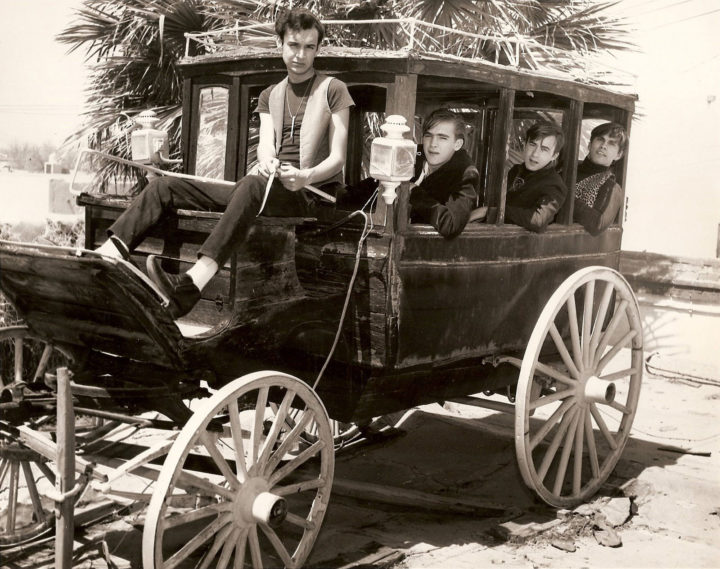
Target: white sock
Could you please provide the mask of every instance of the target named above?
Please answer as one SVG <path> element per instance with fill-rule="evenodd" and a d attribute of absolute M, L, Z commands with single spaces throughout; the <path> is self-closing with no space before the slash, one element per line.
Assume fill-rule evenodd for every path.
<path fill-rule="evenodd" d="M 219 267 L 216 261 L 206 256 L 201 256 L 198 260 L 187 272 L 198 289 L 202 291 L 207 284 L 218 271 Z"/>
<path fill-rule="evenodd" d="M 95 251 L 103 255 L 110 257 L 122 259 L 123 258 L 121 254 L 111 240 L 107 239 L 100 247 L 98 247 Z"/>

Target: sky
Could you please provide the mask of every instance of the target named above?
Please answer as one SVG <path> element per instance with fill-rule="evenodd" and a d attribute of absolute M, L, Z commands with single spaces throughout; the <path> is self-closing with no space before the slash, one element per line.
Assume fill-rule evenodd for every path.
<path fill-rule="evenodd" d="M 2 32 L 0 38 L 0 147 L 16 142 L 44 143 L 59 144 L 79 126 L 84 98 L 83 94 L 86 78 L 83 56 L 78 53 L 68 54 L 66 45 L 56 42 L 54 38 L 72 21 L 72 9 L 81 5 L 79 0 L 0 0 L 0 12 L 2 16 Z"/>

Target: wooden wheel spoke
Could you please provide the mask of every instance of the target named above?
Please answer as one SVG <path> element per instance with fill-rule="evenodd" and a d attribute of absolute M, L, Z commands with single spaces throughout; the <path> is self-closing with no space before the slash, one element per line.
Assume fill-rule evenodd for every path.
<path fill-rule="evenodd" d="M 574 293 L 569 296 L 566 302 L 567 307 L 571 340 L 571 344 L 573 352 L 573 359 L 579 367 L 580 371 L 584 370 L 583 364 L 582 351 L 580 342 L 577 313 Z"/>
<path fill-rule="evenodd" d="M 325 485 L 327 481 L 322 477 L 284 486 L 276 486 L 272 489 L 273 493 L 279 496 L 286 496 L 320 488 Z"/>
<path fill-rule="evenodd" d="M 257 525 L 250 526 L 248 540 L 250 547 L 251 561 L 252 559 L 253 569 L 263 569 L 262 557 L 261 552 L 257 531 Z"/>
<path fill-rule="evenodd" d="M 577 407 L 575 406 L 566 413 L 560 423 L 559 427 L 552 440 L 543 458 L 540 468 L 537 473 L 541 481 L 543 481 L 554 458 L 561 441 L 578 411 Z"/>
<path fill-rule="evenodd" d="M 298 527 L 300 527 L 306 530 L 311 530 L 316 528 L 315 524 L 309 520 L 305 518 L 292 513 L 288 513 L 286 519 L 287 522 Z"/>
<path fill-rule="evenodd" d="M 266 536 L 284 564 L 285 568 L 294 568 L 295 564 L 291 556 L 274 530 L 265 524 L 260 524 L 260 528 Z"/>
<path fill-rule="evenodd" d="M 259 389 L 255 412 L 254 423 L 251 438 L 252 442 L 251 449 L 250 464 L 254 465 L 257 461 L 259 454 L 259 450 L 263 433 L 265 410 L 267 406 L 267 401 L 269 389 L 266 386 Z"/>
<path fill-rule="evenodd" d="M 585 417 L 588 413 L 586 408 L 583 408 L 578 414 L 579 418 L 577 423 L 574 442 L 575 444 L 574 452 L 573 487 L 573 494 L 577 496 L 580 492 L 582 487 L 582 467 Z"/>
<path fill-rule="evenodd" d="M 176 567 L 196 550 L 214 536 L 224 525 L 229 524 L 232 520 L 232 515 L 228 513 L 221 516 L 216 519 L 204 528 L 171 557 L 167 559 L 164 565 L 164 569 L 172 569 Z"/>
<path fill-rule="evenodd" d="M 596 353 L 597 347 L 601 337 L 603 324 L 607 315 L 607 311 L 615 289 L 612 282 L 606 282 L 600 304 L 597 311 L 593 327 L 592 337 L 590 343 L 590 350 L 591 356 Z M 592 363 L 594 359 L 589 362 Z"/>
<path fill-rule="evenodd" d="M 590 366 L 590 348 L 592 324 L 592 319 L 594 296 L 595 281 L 591 280 L 586 284 L 585 289 L 584 303 L 582 325 L 582 343 L 583 365 L 586 370 Z"/>
<path fill-rule="evenodd" d="M 624 405 L 616 401 L 613 401 L 607 405 L 619 411 L 625 415 L 629 414 L 631 411 Z"/>
<path fill-rule="evenodd" d="M 553 489 L 553 493 L 557 495 L 561 494 L 562 486 L 565 479 L 569 457 L 573 447 L 572 442 L 577 430 L 577 426 L 581 412 L 579 409 L 575 414 L 569 427 L 565 435 L 564 444 L 555 478 Z"/>
<path fill-rule="evenodd" d="M 21 464 L 28 492 L 30 496 L 34 511 L 37 521 L 42 521 L 47 515 L 43 508 L 31 466 L 27 461 L 22 461 Z"/>
<path fill-rule="evenodd" d="M 15 338 L 14 343 L 14 377 L 16 382 L 19 382 L 23 380 L 23 374 L 22 376 L 23 366 L 23 338 Z"/>
<path fill-rule="evenodd" d="M 210 434 L 206 431 L 200 434 L 200 439 L 204 447 L 208 452 L 213 461 L 219 469 L 222 474 L 229 482 L 232 488 L 236 489 L 241 485 L 225 458 L 217 447 Z"/>
<path fill-rule="evenodd" d="M 596 374 L 599 374 L 612 359 L 616 356 L 619 351 L 631 343 L 633 339 L 637 336 L 637 330 L 631 330 L 622 338 L 605 354 L 600 359 L 596 366 Z M 598 356 L 596 353 L 596 360 Z"/>
<path fill-rule="evenodd" d="M 210 496 L 220 496 L 228 500 L 233 500 L 236 494 L 230 489 L 219 485 L 186 471 L 179 472 L 177 487 L 185 489 L 190 488 L 196 488 L 205 492 Z"/>
<path fill-rule="evenodd" d="M 271 488 L 286 476 L 292 472 L 318 453 L 325 447 L 325 441 L 319 440 L 303 451 L 295 458 L 281 468 L 274 472 L 269 481 Z"/>
<path fill-rule="evenodd" d="M 212 504 L 197 509 L 193 509 L 182 513 L 174 514 L 164 520 L 165 529 L 176 527 L 212 516 L 216 516 L 228 512 L 233 508 L 231 502 L 223 502 L 218 504 Z"/>
<path fill-rule="evenodd" d="M 240 533 L 236 541 L 235 553 L 234 560 L 234 569 L 244 569 L 244 563 L 247 543 L 248 539 L 248 528 L 243 528 Z"/>
<path fill-rule="evenodd" d="M 263 476 L 269 476 L 271 472 L 275 469 L 285 455 L 300 438 L 301 434 L 306 430 L 306 426 L 315 418 L 311 411 L 307 410 L 295 425 L 287 436 L 268 461 L 263 472 Z"/>
<path fill-rule="evenodd" d="M 599 379 L 610 382 L 619 379 L 625 378 L 633 375 L 639 372 L 634 368 L 628 368 L 621 370 L 599 377 Z"/>
<path fill-rule="evenodd" d="M 242 483 L 248 478 L 248 474 L 244 450 L 244 446 L 238 406 L 237 400 L 233 398 L 228 405 L 228 410 L 231 428 L 231 432 L 235 454 L 236 472 L 237 477 Z"/>
<path fill-rule="evenodd" d="M 584 425 L 589 457 L 593 477 L 597 477 L 599 474 L 599 465 L 597 452 L 592 424 L 591 414 L 589 412 L 585 412 L 584 417 Z"/>
<path fill-rule="evenodd" d="M 594 403 L 590 403 L 590 409 L 592 416 L 609 445 L 613 450 L 617 448 L 617 443 L 616 441 L 610 432 L 596 405 Z"/>
<path fill-rule="evenodd" d="M 224 543 L 222 551 L 215 569 L 225 569 L 228 565 L 231 556 L 236 545 L 235 541 L 240 532 L 240 528 L 234 528 L 230 536 Z"/>
<path fill-rule="evenodd" d="M 537 445 L 542 441 L 556 423 L 560 417 L 564 415 L 568 408 L 576 402 L 576 397 L 570 397 L 565 400 L 545 422 L 543 426 L 537 431 L 530 441 L 529 445 L 530 450 L 534 450 Z"/>
<path fill-rule="evenodd" d="M 38 461 L 34 463 L 51 484 L 54 486 L 56 485 L 56 476 L 54 472 L 43 462 L 38 460 Z"/>
<path fill-rule="evenodd" d="M 576 391 L 575 388 L 570 388 L 562 391 L 559 391 L 549 395 L 543 396 L 529 403 L 527 407 L 530 410 L 536 409 L 574 395 Z"/>
<path fill-rule="evenodd" d="M 44 348 L 34 374 L 33 377 L 33 381 L 40 381 L 44 379 L 44 375 L 50 358 L 54 348 L 51 344 L 45 344 Z"/>
<path fill-rule="evenodd" d="M 15 529 L 15 525 L 18 499 L 19 479 L 19 462 L 15 460 L 11 461 L 9 485 L 6 526 L 6 531 L 9 532 Z"/>
<path fill-rule="evenodd" d="M 6 477 L 10 470 L 10 460 L 4 459 L 0 462 L 0 486 L 5 481 L 5 477 Z"/>
<path fill-rule="evenodd" d="M 563 374 L 551 366 L 538 361 L 536 365 L 536 371 L 548 376 L 567 385 L 573 386 L 577 384 L 576 380 Z"/>
<path fill-rule="evenodd" d="M 232 538 L 231 533 L 239 532 L 239 529 L 234 529 L 232 524 L 228 524 L 220 530 L 215 536 L 215 540 L 211 548 L 206 553 L 197 569 L 208 569 L 208 568 L 220 549 L 229 542 L 232 543 Z"/>
<path fill-rule="evenodd" d="M 595 359 L 599 360 L 613 335 L 615 330 L 625 315 L 628 304 L 627 300 L 623 299 L 613 315 L 610 322 L 601 337 L 596 352 Z M 598 367 L 598 361 L 593 362 L 593 367 Z"/>
<path fill-rule="evenodd" d="M 288 390 L 285 395 L 269 432 L 264 442 L 262 450 L 258 459 L 259 471 L 263 470 L 262 466 L 265 465 L 277 441 L 286 419 L 288 415 L 288 410 L 290 405 L 295 397 L 296 393 L 292 390 Z"/>
<path fill-rule="evenodd" d="M 578 378 L 580 373 L 571 356 L 554 322 L 550 326 L 549 331 L 557 349 L 564 363 L 573 377 Z"/>

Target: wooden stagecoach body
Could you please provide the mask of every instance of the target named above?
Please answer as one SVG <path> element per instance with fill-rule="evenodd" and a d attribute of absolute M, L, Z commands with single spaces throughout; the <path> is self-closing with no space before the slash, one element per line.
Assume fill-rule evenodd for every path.
<path fill-rule="evenodd" d="M 482 174 L 479 205 L 489 206 L 488 221 L 470 224 L 456 239 L 444 239 L 431 226 L 409 223 L 409 183 L 401 184 L 394 204 L 378 199 L 366 213 L 372 227 L 363 241 L 365 226 L 352 200 L 318 204 L 315 218 L 258 218 L 247 238 L 204 291 L 202 300 L 178 326 L 166 316 L 163 296 L 141 272 L 129 264 L 92 253 L 132 198 L 94 190 L 78 196 L 86 212 L 86 239 L 84 252 L 0 242 L 0 285 L 26 321 L 29 333 L 73 356 L 74 394 L 85 412 L 111 420 L 152 408 L 184 428 L 170 451 L 152 499 L 143 552 L 146 568 L 164 566 L 164 532 L 176 524 L 162 499 L 185 486 L 193 492 L 207 492 L 209 503 L 259 503 L 278 481 L 273 476 L 246 491 L 247 477 L 277 468 L 286 476 L 282 455 L 307 421 L 317 423 L 317 438 L 301 456 L 315 451 L 320 471 L 315 482 L 291 485 L 292 493 L 318 489 L 310 513 L 292 522 L 306 529 L 295 552 L 280 552 L 277 539 L 269 542 L 288 567 L 303 562 L 317 534 L 332 483 L 332 460 L 323 441 L 331 435 L 322 418 L 365 425 L 372 418 L 430 402 L 456 400 L 516 413 L 517 458 L 525 481 L 552 505 L 568 506 L 594 493 L 611 472 L 626 441 L 637 402 L 642 366 L 642 339 L 636 301 L 618 270 L 623 216 L 596 238 L 572 221 L 572 191 L 554 223 L 540 234 L 504 222 L 507 148 L 530 121 L 547 115 L 561 121 L 567 137 L 561 160 L 563 178 L 572 189 L 581 144 L 596 121 L 614 120 L 630 128 L 635 98 L 591 86 L 478 61 L 473 62 L 409 53 L 326 47 L 315 61 L 317 69 L 345 81 L 356 103 L 351 113 L 345 180 L 350 196 L 367 171 L 367 145 L 373 135 L 370 118 L 398 114 L 414 121 L 442 104 L 463 113 L 472 128 L 466 146 Z M 236 181 L 250 169 L 256 125 L 252 113 L 259 91 L 284 77 L 284 64 L 276 52 L 248 48 L 185 59 L 182 140 L 184 173 Z M 140 267 L 148 254 L 161 255 L 169 272 L 187 270 L 221 213 L 179 210 L 156 227 L 132 254 Z M 225 465 L 223 451 L 242 444 L 240 421 L 233 418 L 256 391 L 258 403 L 245 457 L 254 465 L 240 473 L 241 451 Z M 210 486 L 182 468 L 197 444 L 237 496 L 221 486 Z M 47 407 L 8 403 L 13 422 L 2 433 L 46 456 L 17 423 L 47 412 Z M 125 378 L 138 387 L 146 377 L 156 395 L 140 401 L 101 387 L 108 378 Z M 274 505 L 227 532 L 267 531 Z M 208 100 L 222 103 L 220 136 L 207 138 L 211 126 L 203 113 Z M 630 353 L 626 369 L 601 376 L 606 363 L 623 350 Z M 560 402 L 561 406 L 540 428 L 530 418 L 538 407 Z M 598 404 L 618 411 L 617 435 L 597 413 Z M 183 400 L 211 395 L 200 382 L 214 392 L 206 407 L 192 415 Z M 479 394 L 504 393 L 518 405 L 480 402 Z M 615 378 L 628 378 L 620 403 L 615 401 Z M 171 447 L 169 442 L 141 456 L 156 458 Z M 276 417 L 269 431 L 262 426 L 270 405 Z M 559 472 L 553 485 L 544 481 L 549 470 Z M 216 448 L 211 442 L 224 434 L 232 437 Z M 573 476 L 564 475 L 573 448 Z M 626 155 L 617 176 L 624 182 Z M 549 350 L 558 368 L 544 362 Z M 547 453 L 544 438 L 553 436 Z M 601 434 L 595 440 L 593 419 Z"/>
<path fill-rule="evenodd" d="M 556 222 L 542 235 L 502 222 L 506 171 L 503 141 L 511 137 L 512 116 L 532 107 L 561 112 L 568 139 L 564 152 L 566 182 L 572 188 L 583 120 L 602 118 L 630 126 L 634 98 L 575 83 L 507 69 L 484 62 L 471 64 L 396 53 L 327 48 L 316 60 L 317 68 L 346 82 L 357 103 L 352 115 L 345 182 L 355 184 L 361 177 L 365 112 L 419 116 L 442 104 L 474 104 L 473 152 L 482 175 L 486 204 L 495 208 L 494 223 L 471 223 L 457 239 L 443 239 L 432 227 L 408 223 L 408 184 L 403 184 L 397 202 L 386 212 L 380 203 L 372 218 L 376 226 L 365 243 L 351 306 L 331 368 L 342 380 L 329 375 L 317 387 L 333 418 L 354 422 L 383 413 L 506 384 L 515 380 L 491 365 L 477 368 L 484 356 L 522 353 L 544 303 L 568 275 L 583 267 L 597 265 L 618 268 L 622 220 L 597 238 L 571 222 L 572 198 L 567 201 Z M 310 378 L 330 349 L 353 264 L 361 227 L 357 219 L 329 232 L 321 232 L 351 211 L 320 204 L 316 220 L 259 220 L 250 237 L 206 290 L 200 305 L 187 319 L 218 329 L 202 341 L 213 346 L 214 372 L 226 377 L 272 365 Z M 227 89 L 228 123 L 223 177 L 237 180 L 247 169 L 253 95 L 283 77 L 284 64 L 276 53 L 247 51 L 188 59 L 184 66 L 183 151 L 186 174 L 197 173 L 201 92 L 219 85 Z M 219 213 L 181 212 L 156 230 L 138 249 L 140 256 L 154 252 L 177 260 L 176 271 L 188 267 Z M 104 241 L 106 228 L 128 202 L 103 196 L 84 196 L 79 200 L 86 208 L 88 250 Z"/>

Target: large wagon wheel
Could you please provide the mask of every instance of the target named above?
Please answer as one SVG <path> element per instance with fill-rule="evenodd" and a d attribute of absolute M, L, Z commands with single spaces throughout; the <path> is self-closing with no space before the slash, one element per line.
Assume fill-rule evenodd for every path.
<path fill-rule="evenodd" d="M 277 372 L 265 371 L 247 375 L 228 384 L 218 391 L 198 409 L 182 430 L 163 465 L 148 511 L 143 537 L 143 561 L 145 569 L 163 569 L 186 567 L 300 567 L 309 555 L 322 523 L 329 499 L 334 470 L 333 436 L 326 410 L 314 391 L 297 378 Z M 301 438 L 309 429 L 317 429 L 318 440 L 308 447 Z M 286 418 L 298 408 L 305 411 L 291 429 Z"/>
<path fill-rule="evenodd" d="M 23 418 L 18 422 L 12 420 L 13 414 L 18 412 L 13 406 L 17 390 L 22 391 L 24 385 L 42 382 L 45 373 L 70 364 L 72 358 L 67 352 L 32 335 L 26 326 L 12 326 L 0 329 L 0 379 L 2 386 L 3 423 L 7 424 L 8 428 L 0 428 L 0 494 L 6 502 L 0 512 L 0 546 L 12 546 L 27 542 L 50 530 L 54 524 L 54 502 L 43 497 L 43 492 L 54 488 L 57 475 L 55 464 L 20 442 L 14 437 L 11 425 L 23 424 L 37 430 L 53 430 L 53 415 L 45 415 Z M 79 500 L 82 492 L 78 492 L 74 499 Z"/>
<path fill-rule="evenodd" d="M 589 267 L 578 271 L 565 280 L 548 301 L 531 335 L 522 363 L 517 391 L 515 426 L 516 453 L 523 480 L 546 502 L 557 507 L 572 507 L 592 496 L 606 480 L 616 465 L 627 441 L 635 414 L 641 385 L 643 365 L 643 337 L 638 305 L 630 286 L 618 272 L 604 267 Z"/>

